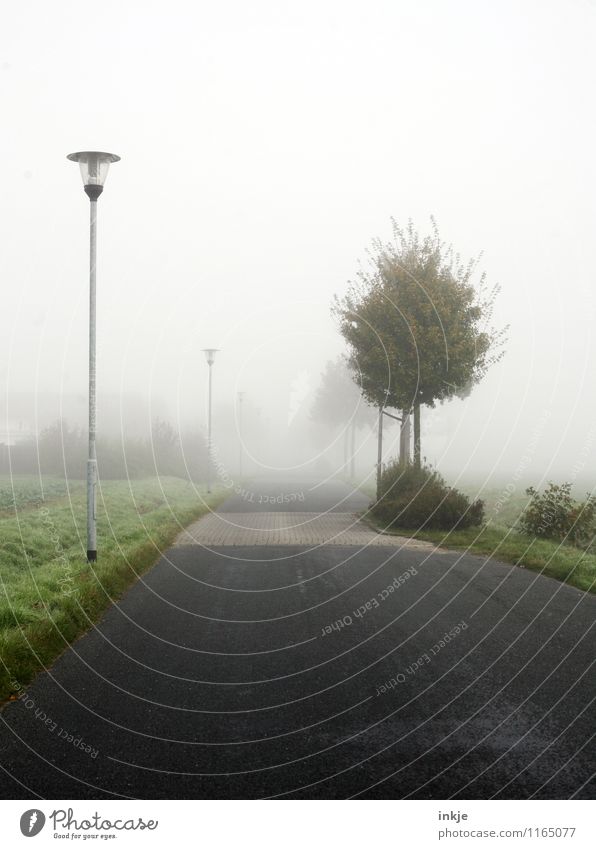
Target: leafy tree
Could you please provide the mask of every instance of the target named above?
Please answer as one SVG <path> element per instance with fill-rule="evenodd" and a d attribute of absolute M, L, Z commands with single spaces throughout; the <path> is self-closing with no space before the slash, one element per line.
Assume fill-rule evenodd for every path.
<path fill-rule="evenodd" d="M 348 362 L 354 378 L 369 402 L 378 406 L 392 406 L 407 412 L 414 411 L 414 462 L 420 467 L 420 405 L 432 406 L 456 395 L 463 396 L 483 378 L 490 366 L 501 358 L 507 328 L 498 331 L 490 326 L 494 302 L 500 287 L 487 288 L 484 273 L 475 287 L 472 282 L 478 260 L 465 263 L 440 238 L 436 222 L 431 218 L 431 234 L 420 238 L 411 221 L 404 230 L 393 220 L 393 241 L 387 244 L 375 239 L 369 254 L 371 268 L 361 268 L 344 297 L 335 299 L 333 310 L 350 351 Z"/>
<path fill-rule="evenodd" d="M 376 413 L 369 405 L 368 400 L 363 397 L 362 391 L 355 383 L 345 357 L 341 356 L 334 361 L 328 361 L 321 377 L 321 382 L 315 395 L 310 414 L 311 419 L 322 423 L 333 429 L 345 427 L 344 452 L 344 462 L 347 466 L 348 438 L 352 439 L 349 453 L 351 458 L 351 474 L 354 475 L 355 433 L 356 429 L 372 425 L 376 419 Z"/>
<path fill-rule="evenodd" d="M 371 424 L 377 418 L 369 405 L 369 401 L 362 397 L 362 391 L 354 382 L 345 357 L 341 356 L 334 361 L 328 361 L 324 371 L 321 376 L 321 383 L 316 393 L 311 410 L 311 418 L 334 427 L 342 425 L 353 420 L 358 428 Z"/>
<path fill-rule="evenodd" d="M 88 454 L 88 442 L 86 433 L 80 428 L 70 426 L 65 420 L 59 420 L 42 430 L 37 441 L 33 440 L 30 444 L 31 449 L 36 450 L 40 467 L 46 474 L 61 475 L 65 474 L 72 476 L 74 470 L 86 468 L 86 462 Z"/>

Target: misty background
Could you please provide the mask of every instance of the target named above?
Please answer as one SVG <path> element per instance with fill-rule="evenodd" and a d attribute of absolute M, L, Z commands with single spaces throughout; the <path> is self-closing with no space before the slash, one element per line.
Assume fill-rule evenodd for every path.
<path fill-rule="evenodd" d="M 426 232 L 434 214 L 444 239 L 466 258 L 482 253 L 481 269 L 502 286 L 493 323 L 510 325 L 506 356 L 468 397 L 423 411 L 423 455 L 452 479 L 582 480 L 592 487 L 596 447 L 596 412 L 593 337 L 596 309 L 592 244 L 596 219 L 593 45 L 596 41 L 596 3 L 587 0 L 506 2 L 335 2 L 105 3 L 35 1 L 4 9 L 0 48 L 2 289 L 0 316 L 0 442 L 16 442 L 60 420 L 85 428 L 87 415 L 88 205 L 77 167 L 65 159 L 71 151 L 90 149 L 116 152 L 123 160 L 112 166 L 99 206 L 98 281 L 98 435 L 147 439 L 157 418 L 181 433 L 198 432 L 206 423 L 208 369 L 201 349 L 215 346 L 213 441 L 226 466 L 238 467 L 238 392 L 243 392 L 244 473 L 340 470 L 344 437 L 311 421 L 310 410 L 326 364 L 345 349 L 329 309 L 334 294 L 343 294 L 373 238 L 390 239 L 390 216 Z M 377 451 L 374 428 L 358 431 L 357 473 L 372 474 Z M 386 459 L 397 451 L 397 428 L 387 429 Z"/>

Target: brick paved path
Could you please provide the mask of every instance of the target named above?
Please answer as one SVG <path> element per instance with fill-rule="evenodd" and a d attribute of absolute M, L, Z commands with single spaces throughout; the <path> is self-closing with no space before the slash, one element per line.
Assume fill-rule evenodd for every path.
<path fill-rule="evenodd" d="M 303 512 L 256 512 L 252 513 L 210 513 L 194 523 L 181 533 L 175 542 L 176 546 L 200 545 L 209 547 L 228 546 L 275 545 L 292 545 L 307 546 L 327 544 L 357 546 L 387 546 L 423 549 L 430 551 L 437 550 L 433 544 L 397 536 L 376 533 L 353 513 L 330 512 L 326 513 Z"/>

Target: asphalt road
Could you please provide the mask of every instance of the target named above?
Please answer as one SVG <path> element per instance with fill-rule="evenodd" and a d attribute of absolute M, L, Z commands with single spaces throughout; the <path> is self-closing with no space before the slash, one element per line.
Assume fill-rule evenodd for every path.
<path fill-rule="evenodd" d="M 4 707 L 0 715 L 0 795 L 4 798 L 493 798 L 594 798 L 594 651 L 595 598 L 526 570 L 476 557 L 414 548 L 339 546 L 228 546 L 210 550 L 195 545 L 172 548 L 97 624 L 27 689 L 27 696 Z M 265 481 L 222 505 L 221 513 L 355 511 L 365 508 L 367 499 L 339 484 L 319 486 L 298 482 L 284 486 Z M 303 491 L 303 500 L 277 501 L 279 495 Z"/>

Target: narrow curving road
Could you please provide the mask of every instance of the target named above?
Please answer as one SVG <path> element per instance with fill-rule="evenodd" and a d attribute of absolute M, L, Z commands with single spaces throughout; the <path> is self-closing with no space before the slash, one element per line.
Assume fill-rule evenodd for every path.
<path fill-rule="evenodd" d="M 358 518 L 368 499 L 339 483 L 262 481 L 226 501 L 219 511 L 192 525 L 119 602 L 27 690 L 27 697 L 4 706 L 0 714 L 0 795 L 4 798 L 535 798 L 594 798 L 594 638 L 596 598 L 514 566 L 376 534 Z"/>

